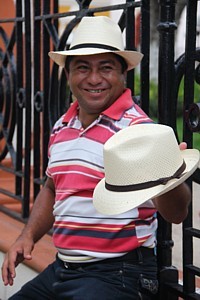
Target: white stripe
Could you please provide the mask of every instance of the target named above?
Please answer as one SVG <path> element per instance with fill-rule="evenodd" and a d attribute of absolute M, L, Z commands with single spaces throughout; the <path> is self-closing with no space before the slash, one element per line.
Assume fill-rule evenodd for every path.
<path fill-rule="evenodd" d="M 67 221 L 72 222 L 70 221 L 77 222 L 82 222 L 90 224 L 100 223 L 103 224 L 127 224 L 131 222 L 131 220 L 138 218 L 139 213 L 137 208 L 124 213 L 119 215 L 109 216 L 103 215 L 97 212 L 95 208 L 92 203 L 93 199 L 91 198 L 78 197 L 72 196 L 65 200 L 57 201 L 54 206 L 54 211 L 56 216 L 56 221 L 62 221 L 66 220 L 66 217 L 61 215 L 71 215 L 67 217 Z M 81 212 L 79 211 L 81 206 Z"/>
<path fill-rule="evenodd" d="M 76 174 L 83 175 L 90 178 L 94 178 L 99 180 L 99 177 L 92 175 L 82 172 L 76 171 L 65 171 L 61 172 L 62 171 L 58 172 L 54 172 L 50 173 L 53 175 L 64 174 Z"/>

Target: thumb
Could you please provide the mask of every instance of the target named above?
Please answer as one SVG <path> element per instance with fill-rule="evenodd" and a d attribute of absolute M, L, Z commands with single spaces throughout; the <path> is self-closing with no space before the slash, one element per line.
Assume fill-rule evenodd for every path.
<path fill-rule="evenodd" d="M 181 142 L 179 145 L 180 150 L 184 150 L 187 149 L 187 143 L 185 142 Z"/>
<path fill-rule="evenodd" d="M 24 259 L 31 260 L 32 259 L 32 255 L 31 255 L 33 248 L 34 247 L 28 246 L 24 248 Z"/>

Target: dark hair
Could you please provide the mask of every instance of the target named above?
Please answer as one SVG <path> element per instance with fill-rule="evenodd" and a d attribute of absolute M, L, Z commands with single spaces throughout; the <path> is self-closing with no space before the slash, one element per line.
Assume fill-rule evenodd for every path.
<path fill-rule="evenodd" d="M 118 60 L 122 67 L 122 73 L 123 73 L 127 70 L 128 66 L 124 58 L 117 54 L 113 53 L 117 60 Z M 72 62 L 73 56 L 67 56 L 65 63 L 65 67 L 67 72 L 69 72 L 69 67 L 71 60 Z"/>
<path fill-rule="evenodd" d="M 117 59 L 120 63 L 122 67 L 122 73 L 123 73 L 127 70 L 128 66 L 124 58 L 121 56 L 117 54 L 113 53 Z"/>
<path fill-rule="evenodd" d="M 69 67 L 71 60 L 72 62 L 73 56 L 67 56 L 66 60 L 65 61 L 65 67 L 67 72 L 69 73 Z"/>

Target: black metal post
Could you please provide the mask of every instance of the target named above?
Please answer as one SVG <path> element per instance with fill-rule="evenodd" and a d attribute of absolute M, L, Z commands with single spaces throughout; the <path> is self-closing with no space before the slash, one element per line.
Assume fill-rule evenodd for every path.
<path fill-rule="evenodd" d="M 159 63 L 158 86 L 158 96 L 159 100 L 158 109 L 158 119 L 159 123 L 165 124 L 173 127 L 175 115 L 174 114 L 175 92 L 174 85 L 175 74 L 174 61 L 174 31 L 176 30 L 175 15 L 175 8 L 176 0 L 159 0 L 160 8 L 160 21 L 158 25 L 159 37 Z M 171 231 L 172 231 L 171 225 L 165 222 L 163 218 L 159 215 L 158 240 L 158 251 L 159 273 L 159 277 L 161 285 L 160 288 L 160 298 L 162 294 L 162 299 L 169 299 L 169 295 L 164 286 L 166 281 L 177 284 L 178 279 L 178 271 L 171 266 L 172 262 L 172 250 L 173 244 Z M 170 295 L 170 299 L 176 300 L 179 297 Z"/>

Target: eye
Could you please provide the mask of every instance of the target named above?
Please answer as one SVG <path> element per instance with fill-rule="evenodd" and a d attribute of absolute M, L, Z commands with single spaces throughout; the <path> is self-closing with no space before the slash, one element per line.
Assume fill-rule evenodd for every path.
<path fill-rule="evenodd" d="M 88 69 L 88 66 L 84 65 L 80 65 L 79 67 L 78 65 L 78 69 Z"/>
<path fill-rule="evenodd" d="M 107 72 L 112 71 L 113 70 L 113 66 L 109 65 L 105 65 L 101 67 L 101 70 Z"/>
<path fill-rule="evenodd" d="M 89 66 L 82 64 L 78 65 L 75 67 L 75 69 L 76 71 L 81 72 L 83 73 L 88 72 L 89 68 Z"/>

